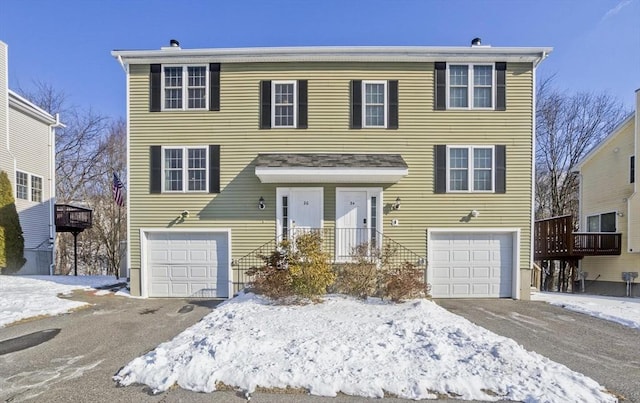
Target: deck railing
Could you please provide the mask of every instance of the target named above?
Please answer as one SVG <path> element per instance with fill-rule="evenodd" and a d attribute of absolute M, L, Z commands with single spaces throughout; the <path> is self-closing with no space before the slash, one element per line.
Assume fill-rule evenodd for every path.
<path fill-rule="evenodd" d="M 245 256 L 233 261 L 232 266 L 234 274 L 234 292 L 237 292 L 246 286 L 252 279 L 246 274 L 251 268 L 260 266 L 264 264 L 262 257 L 269 255 L 278 248 L 283 239 L 295 240 L 295 237 L 302 233 L 309 232 L 316 232 L 321 234 L 323 250 L 329 253 L 332 264 L 339 264 L 353 262 L 356 257 L 358 246 L 366 244 L 371 245 L 367 250 L 372 259 L 379 260 L 381 251 L 387 251 L 385 264 L 396 265 L 408 262 L 424 270 L 426 269 L 426 259 L 387 236 L 373 229 L 359 228 L 344 228 L 340 229 L 334 228 L 297 228 L 289 229 L 286 233 L 267 242 Z"/>
<path fill-rule="evenodd" d="M 90 209 L 72 205 L 64 204 L 55 204 L 55 223 L 57 232 L 82 232 L 84 229 L 91 228 L 92 224 L 92 210 Z"/>
<path fill-rule="evenodd" d="M 534 227 L 534 256 L 535 260 L 553 259 L 559 259 L 575 257 L 580 258 L 584 256 L 613 255 L 621 255 L 621 233 L 573 232 L 573 223 L 572 216 L 568 215 L 536 221 Z"/>

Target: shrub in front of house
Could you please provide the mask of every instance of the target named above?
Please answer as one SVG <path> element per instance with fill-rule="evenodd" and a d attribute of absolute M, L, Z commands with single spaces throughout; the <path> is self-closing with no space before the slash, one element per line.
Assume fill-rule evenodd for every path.
<path fill-rule="evenodd" d="M 406 299 L 416 298 L 420 298 L 428 296 L 430 290 L 424 279 L 424 271 L 413 264 L 406 261 L 395 267 L 389 268 L 383 273 L 382 285 L 380 291 L 381 296 L 396 302 L 400 302 Z"/>
<path fill-rule="evenodd" d="M 26 261 L 24 257 L 24 240 L 21 226 L 13 194 L 13 189 L 6 171 L 0 171 L 0 274 L 11 274 L 16 272 L 23 266 Z"/>

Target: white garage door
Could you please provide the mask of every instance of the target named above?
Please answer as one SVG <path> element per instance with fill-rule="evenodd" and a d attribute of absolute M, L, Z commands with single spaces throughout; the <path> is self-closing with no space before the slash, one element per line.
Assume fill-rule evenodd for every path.
<path fill-rule="evenodd" d="M 146 268 L 148 297 L 229 297 L 229 234 L 225 232 L 149 232 L 147 236 L 147 263 Z"/>
<path fill-rule="evenodd" d="M 512 297 L 513 257 L 513 233 L 431 233 L 431 242 L 429 263 L 430 277 L 433 298 L 472 298 L 495 297 Z"/>

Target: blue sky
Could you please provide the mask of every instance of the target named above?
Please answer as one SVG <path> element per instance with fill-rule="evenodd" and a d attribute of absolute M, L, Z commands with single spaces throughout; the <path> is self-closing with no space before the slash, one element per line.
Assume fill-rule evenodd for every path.
<path fill-rule="evenodd" d="M 538 69 L 538 79 L 555 74 L 555 85 L 570 92 L 583 91 L 608 92 L 621 100 L 627 109 L 633 108 L 634 92 L 640 85 L 640 0 L 602 0 L 592 1 L 546 0 L 324 0 L 320 1 L 304 0 L 149 1 L 135 0 L 0 0 L 0 39 L 9 45 L 10 88 L 30 88 L 34 79 L 44 81 L 66 92 L 73 103 L 113 117 L 125 116 L 125 74 L 109 52 L 114 49 L 158 49 L 172 38 L 178 39 L 183 48 L 273 46 L 350 45 L 448 46 L 468 46 L 472 38 L 481 37 L 486 46 L 551 46 L 556 50 Z"/>

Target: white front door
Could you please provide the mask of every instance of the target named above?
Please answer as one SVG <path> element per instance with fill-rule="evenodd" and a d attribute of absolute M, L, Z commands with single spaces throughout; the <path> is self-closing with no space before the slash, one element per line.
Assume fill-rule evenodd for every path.
<path fill-rule="evenodd" d="M 322 228 L 323 224 L 323 188 L 277 188 L 277 228 L 278 236 L 286 236 L 296 232 Z"/>
<path fill-rule="evenodd" d="M 355 250 L 358 246 L 366 243 L 372 246 L 377 246 L 379 241 L 377 235 L 380 228 L 379 206 L 381 205 L 380 198 L 380 189 L 336 188 L 336 232 L 335 236 L 336 244 L 336 256 L 337 260 L 347 260 L 354 254 Z"/>

